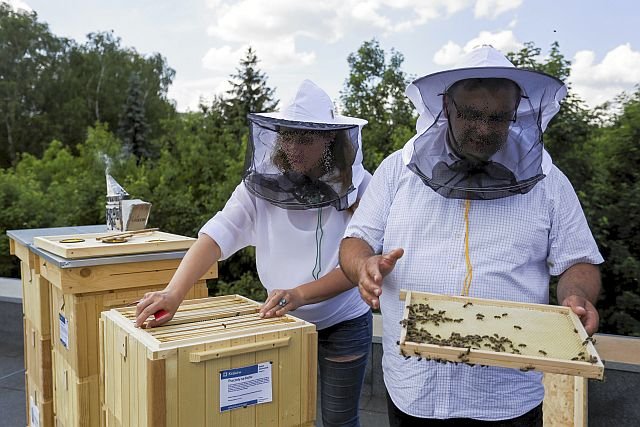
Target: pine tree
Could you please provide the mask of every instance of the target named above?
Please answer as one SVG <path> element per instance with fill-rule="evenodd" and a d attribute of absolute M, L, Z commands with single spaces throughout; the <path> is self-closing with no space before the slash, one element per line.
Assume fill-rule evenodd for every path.
<path fill-rule="evenodd" d="M 236 73 L 231 75 L 229 82 L 232 88 L 227 91 L 227 96 L 224 107 L 226 117 L 231 120 L 238 121 L 240 126 L 246 127 L 246 118 L 248 113 L 253 112 L 263 112 L 272 111 L 278 106 L 278 101 L 274 96 L 274 89 L 267 86 L 267 78 L 265 73 L 261 71 L 258 67 L 259 60 L 254 49 L 249 47 L 244 58 L 240 62 L 240 66 L 236 69 Z"/>
<path fill-rule="evenodd" d="M 134 155 L 137 159 L 148 158 L 153 154 L 147 137 L 150 129 L 146 119 L 145 108 L 145 99 L 140 78 L 138 73 L 132 73 L 129 79 L 129 83 L 127 96 L 120 119 L 118 129 L 118 136 L 121 138 L 125 152 L 130 155 Z"/>

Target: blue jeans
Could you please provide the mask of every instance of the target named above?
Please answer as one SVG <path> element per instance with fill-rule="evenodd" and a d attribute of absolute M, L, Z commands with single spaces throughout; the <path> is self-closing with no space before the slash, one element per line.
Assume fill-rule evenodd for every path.
<path fill-rule="evenodd" d="M 318 363 L 320 374 L 321 396 L 321 410 L 324 427 L 341 426 L 359 426 L 359 401 L 364 378 L 366 364 L 371 347 L 372 333 L 372 312 L 368 312 L 354 319 L 348 320 L 318 331 Z"/>

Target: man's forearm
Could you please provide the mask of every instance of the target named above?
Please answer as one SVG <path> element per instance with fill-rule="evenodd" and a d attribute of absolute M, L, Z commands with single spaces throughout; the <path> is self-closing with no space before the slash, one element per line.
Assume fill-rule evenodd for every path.
<path fill-rule="evenodd" d="M 584 263 L 580 263 L 569 267 L 562 275 L 558 283 L 557 292 L 558 302 L 562 303 L 568 296 L 575 295 L 583 297 L 595 305 L 599 295 L 601 287 L 601 282 L 599 269 L 596 265 Z"/>
<path fill-rule="evenodd" d="M 339 259 L 341 268 L 346 277 L 354 284 L 358 284 L 360 266 L 371 256 L 375 254 L 372 249 L 364 240 L 357 238 L 346 238 L 342 240 L 340 247 Z"/>

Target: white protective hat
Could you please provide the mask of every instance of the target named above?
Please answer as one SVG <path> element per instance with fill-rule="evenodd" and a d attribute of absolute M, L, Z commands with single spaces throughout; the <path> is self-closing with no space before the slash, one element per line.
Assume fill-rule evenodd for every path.
<path fill-rule="evenodd" d="M 277 112 L 248 114 L 248 118 L 251 124 L 244 178 L 245 185 L 253 194 L 266 200 L 277 206 L 288 209 L 310 209 L 331 205 L 340 211 L 356 203 L 357 189 L 364 179 L 365 171 L 362 164 L 362 152 L 361 129 L 368 121 L 361 119 L 337 114 L 331 98 L 320 88 L 309 80 L 303 80 L 292 99 Z M 314 133 L 330 132 L 340 136 L 338 143 L 349 152 L 348 161 L 350 168 L 346 174 L 342 171 L 331 170 L 332 155 L 325 156 L 324 161 L 329 164 L 325 175 L 321 177 L 310 177 L 303 174 L 285 171 L 274 162 L 274 154 L 280 148 L 279 139 L 284 133 L 292 131 Z M 337 183 L 336 175 L 349 178 L 346 186 L 344 182 Z"/>

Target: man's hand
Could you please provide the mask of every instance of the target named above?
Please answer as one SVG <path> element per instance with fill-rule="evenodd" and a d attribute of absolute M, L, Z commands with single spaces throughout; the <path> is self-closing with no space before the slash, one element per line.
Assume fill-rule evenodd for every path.
<path fill-rule="evenodd" d="M 599 269 L 595 265 L 584 263 L 579 263 L 570 267 L 562 274 L 558 283 L 557 291 L 558 301 L 564 306 L 570 307 L 575 314 L 578 315 L 588 334 L 591 335 L 597 331 L 599 322 L 599 315 L 594 305 L 598 298 L 601 286 Z"/>
<path fill-rule="evenodd" d="M 367 258 L 361 265 L 358 272 L 358 286 L 362 299 L 370 306 L 375 309 L 379 307 L 379 297 L 382 293 L 383 278 L 393 270 L 398 259 L 402 257 L 404 253 L 404 249 L 396 248 L 386 254 L 377 255 L 373 255 Z"/>
<path fill-rule="evenodd" d="M 562 301 L 561 305 L 570 307 L 575 314 L 579 316 L 580 320 L 589 336 L 593 335 L 597 331 L 599 323 L 599 315 L 593 304 L 585 298 L 575 295 L 571 295 Z"/>

